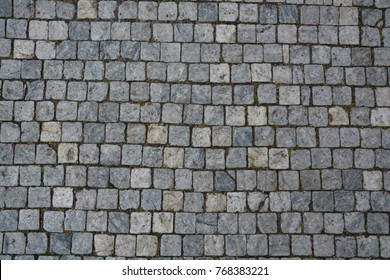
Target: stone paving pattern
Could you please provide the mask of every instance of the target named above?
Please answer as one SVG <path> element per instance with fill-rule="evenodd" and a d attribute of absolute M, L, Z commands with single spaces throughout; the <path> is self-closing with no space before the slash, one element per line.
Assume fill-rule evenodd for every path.
<path fill-rule="evenodd" d="M 0 0 L 0 259 L 18 259 L 217 258 L 390 258 L 389 212 L 390 208 L 390 0 L 352 0 L 134 1 L 95 1 Z"/>

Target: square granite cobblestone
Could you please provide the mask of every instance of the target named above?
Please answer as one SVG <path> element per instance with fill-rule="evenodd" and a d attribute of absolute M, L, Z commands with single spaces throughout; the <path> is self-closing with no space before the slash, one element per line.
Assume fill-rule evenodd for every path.
<path fill-rule="evenodd" d="M 390 81 L 390 5 L 387 0 L 353 1 L 274 0 L 216 1 L 114 1 L 80 0 L 74 1 L 0 0 L 0 259 L 32 259 L 215 258 L 390 259 Z"/>

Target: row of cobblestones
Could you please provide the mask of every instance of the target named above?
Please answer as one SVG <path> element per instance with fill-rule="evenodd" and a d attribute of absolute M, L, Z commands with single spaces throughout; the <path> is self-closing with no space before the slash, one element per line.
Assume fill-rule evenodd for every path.
<path fill-rule="evenodd" d="M 390 0 L 296 0 L 190 1 L 0 0 L 0 259 L 98 259 L 151 258 L 167 259 L 316 258 L 363 258 L 390 259 Z"/>
<path fill-rule="evenodd" d="M 256 22 L 260 17 L 260 22 L 271 23 L 276 23 L 278 10 L 277 5 L 284 4 L 293 4 L 286 6 L 282 6 L 279 11 L 281 23 L 295 23 L 299 15 L 294 5 L 304 5 L 302 16 L 318 17 L 318 8 L 321 8 L 321 23 L 337 25 L 334 21 L 338 19 L 339 7 L 342 18 L 342 25 L 356 19 L 356 11 L 350 6 L 377 8 L 388 8 L 388 0 L 261 0 L 238 0 L 225 3 L 221 0 L 193 1 L 184 1 L 180 2 L 172 1 L 104 1 L 85 0 L 75 1 L 19 0 L 2 0 L 3 8 L 0 16 L 7 18 L 11 17 L 20 18 L 53 19 L 57 18 L 70 20 L 75 18 L 82 19 L 120 19 L 172 21 L 181 20 L 213 22 L 221 21 L 234 22 Z M 322 5 L 313 7 L 305 7 L 310 5 Z M 372 11 L 375 16 L 380 11 Z M 334 5 L 338 8 L 326 7 Z M 258 3 L 262 4 L 259 11 Z"/>

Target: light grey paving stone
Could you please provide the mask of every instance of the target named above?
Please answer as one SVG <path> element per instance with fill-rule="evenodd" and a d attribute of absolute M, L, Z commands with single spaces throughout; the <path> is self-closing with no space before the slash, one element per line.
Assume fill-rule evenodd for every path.
<path fill-rule="evenodd" d="M 326 70 L 326 79 L 327 83 L 335 85 L 342 84 L 344 83 L 344 69 L 341 67 L 331 67 Z"/>
<path fill-rule="evenodd" d="M 367 74 L 367 82 L 369 85 L 380 86 L 386 85 L 387 79 L 386 70 L 385 68 L 377 67 L 369 67 L 366 72 Z M 379 64 L 383 65 L 387 65 L 388 63 L 385 59 L 384 57 L 381 61 L 383 61 Z"/>
<path fill-rule="evenodd" d="M 20 39 L 27 38 L 27 20 L 21 19 L 8 19 L 7 22 L 6 34 L 8 38 L 18 38 Z"/>
<path fill-rule="evenodd" d="M 63 232 L 64 214 L 63 212 L 55 211 L 46 211 L 45 213 L 44 211 L 43 224 L 43 228 L 48 232 Z"/>
<path fill-rule="evenodd" d="M 347 232 L 354 233 L 361 233 L 365 231 L 365 218 L 363 213 L 359 212 L 353 212 L 349 213 L 345 213 L 344 215 L 345 223 L 345 228 Z"/>
<path fill-rule="evenodd" d="M 380 145 L 381 134 L 380 130 L 373 128 L 365 128 L 360 130 L 361 144 L 363 148 L 378 148 Z"/>
<path fill-rule="evenodd" d="M 246 208 L 246 194 L 243 192 L 240 192 L 236 193 L 228 193 L 227 196 L 227 212 L 245 212 Z"/>
<path fill-rule="evenodd" d="M 8 188 L 5 192 L 4 203 L 7 208 L 24 208 L 27 202 L 27 188 L 23 187 L 13 187 L 12 188 Z"/>
<path fill-rule="evenodd" d="M 333 166 L 336 168 L 344 168 L 344 169 L 353 167 L 352 166 L 353 160 L 353 155 L 352 150 L 348 149 L 338 149 L 333 151 Z"/>
<path fill-rule="evenodd" d="M 322 213 L 312 213 L 308 212 L 310 213 L 304 213 L 303 217 L 304 229 L 304 233 L 309 234 L 321 233 L 322 232 L 324 228 L 324 224 L 323 215 Z"/>
<path fill-rule="evenodd" d="M 331 151 L 327 148 L 316 148 L 311 150 L 312 163 L 312 167 L 315 168 L 326 168 L 331 166 L 331 159 L 332 161 L 331 155 Z"/>
<path fill-rule="evenodd" d="M 282 62 L 282 49 L 280 45 L 274 44 L 265 44 L 264 47 L 264 62 L 275 63 Z"/>
<path fill-rule="evenodd" d="M 330 55 L 330 47 L 326 46 L 314 46 L 312 49 L 312 59 L 314 63 L 327 64 L 329 65 L 331 56 Z"/>
<path fill-rule="evenodd" d="M 355 201 L 353 192 L 347 191 L 336 191 L 338 192 L 334 192 L 335 208 L 336 211 L 340 211 L 344 212 L 353 211 L 355 207 Z"/>
<path fill-rule="evenodd" d="M 241 171 L 237 171 L 237 190 L 253 190 L 256 188 L 257 184 L 256 175 L 256 171 L 252 170 L 243 170 Z"/>
<path fill-rule="evenodd" d="M 188 234 L 195 233 L 196 223 L 196 217 L 194 213 L 176 213 L 175 218 L 175 227 L 174 231 L 177 233 L 182 234 Z"/>
<path fill-rule="evenodd" d="M 203 194 L 194 192 L 195 193 L 186 193 L 184 199 L 184 206 L 183 210 L 187 212 L 201 212 L 203 211 L 204 203 L 204 198 Z"/>
<path fill-rule="evenodd" d="M 69 23 L 69 39 L 74 40 L 88 40 L 89 38 L 90 24 L 87 22 L 75 21 L 73 21 Z"/>
<path fill-rule="evenodd" d="M 381 236 L 380 239 L 380 245 L 381 257 L 387 258 L 389 255 L 389 251 L 388 247 L 389 243 L 389 238 L 386 236 Z"/>
<path fill-rule="evenodd" d="M 239 6 L 240 10 L 240 21 L 247 22 L 257 22 L 258 16 L 258 10 L 256 5 L 254 4 L 243 4 Z"/>
<path fill-rule="evenodd" d="M 244 234 L 255 234 L 256 232 L 256 214 L 252 213 L 241 213 L 243 214 L 239 214 L 239 233 Z"/>
<path fill-rule="evenodd" d="M 303 77 L 304 79 L 303 72 L 303 68 L 300 66 L 293 66 L 293 83 L 295 84 L 304 82 L 303 81 Z M 304 105 L 308 103 L 309 92 L 306 90 L 305 90 L 302 95 L 301 99 Z"/>
<path fill-rule="evenodd" d="M 389 208 L 387 204 L 390 197 L 387 192 L 373 192 L 371 195 L 371 201 L 372 209 L 375 211 L 382 212 L 386 212 L 388 209 Z"/>
<path fill-rule="evenodd" d="M 273 25 L 256 25 L 257 42 L 260 43 L 275 43 L 276 41 L 276 27 Z M 278 49 L 274 54 L 274 58 L 275 60 L 277 56 L 280 55 L 280 49 Z M 269 53 L 270 51 L 270 50 L 267 46 L 268 50 Z M 278 45 L 274 45 L 272 46 L 276 46 Z M 265 58 L 265 54 L 264 52 L 264 56 Z M 265 46 L 264 49 L 265 51 Z"/>
<path fill-rule="evenodd" d="M 40 136 L 39 129 L 39 123 L 35 122 L 22 122 L 21 125 L 21 141 L 24 142 L 38 142 Z M 38 162 L 38 157 L 40 156 L 37 156 L 37 164 Z M 40 147 L 39 144 L 38 147 Z"/>
<path fill-rule="evenodd" d="M 161 210 L 162 194 L 160 190 L 143 190 L 141 196 L 141 208 L 145 210 Z"/>
<path fill-rule="evenodd" d="M 218 216 L 218 232 L 222 234 L 236 234 L 238 231 L 238 216 L 237 214 L 229 213 L 220 213 Z"/>
<path fill-rule="evenodd" d="M 267 255 L 268 252 L 267 239 L 266 235 L 257 234 L 255 235 L 248 235 L 247 238 L 247 254 L 250 256 L 262 256 Z"/>
<path fill-rule="evenodd" d="M 292 83 L 292 70 L 290 66 L 277 66 L 273 67 L 273 80 L 275 83 L 288 84 Z M 295 90 L 296 91 L 291 94 L 291 98 L 293 102 L 294 103 L 298 103 L 298 101 L 294 101 L 294 99 L 298 99 L 297 96 L 297 91 Z M 284 91 L 280 90 L 281 94 L 280 103 L 282 104 L 286 104 L 285 97 L 283 94 L 283 92 Z M 303 73 L 301 70 L 301 74 L 303 80 Z M 284 89 L 284 87 L 281 87 L 281 89 Z"/>
<path fill-rule="evenodd" d="M 40 256 L 39 255 L 38 260 L 58 260 L 60 259 L 59 256 Z"/>
<path fill-rule="evenodd" d="M 337 257 L 348 258 L 352 258 L 356 256 L 356 241 L 354 237 L 337 237 L 335 238 L 336 244 L 336 255 Z"/>
<path fill-rule="evenodd" d="M 272 256 L 278 256 L 278 257 L 291 255 L 290 254 L 290 240 L 288 235 L 283 235 L 280 234 L 276 235 L 269 235 L 269 254 Z"/>
<path fill-rule="evenodd" d="M 310 237 L 311 236 L 303 235 L 292 235 L 291 240 L 291 253 L 296 256 L 308 256 L 312 254 L 312 243 Z"/>
<path fill-rule="evenodd" d="M 202 256 L 204 253 L 204 237 L 201 235 L 185 235 L 183 239 L 183 256 Z"/>
<path fill-rule="evenodd" d="M 385 213 L 368 213 L 367 216 L 367 229 L 368 233 L 373 234 L 388 234 L 389 230 L 389 218 L 387 214 Z"/>
<path fill-rule="evenodd" d="M 309 192 L 292 192 L 291 194 L 291 198 L 292 210 L 297 211 L 302 211 L 300 212 L 307 211 L 310 209 L 311 197 L 311 193 Z"/>
<path fill-rule="evenodd" d="M 32 188 L 30 187 L 28 191 L 28 207 L 31 208 L 47 208 L 51 206 L 51 192 L 50 188 L 46 187 L 36 187 Z"/>
<path fill-rule="evenodd" d="M 257 179 L 258 179 L 257 183 L 257 187 L 259 190 L 266 191 L 272 191 L 276 190 L 277 186 L 277 173 L 274 171 L 259 171 L 257 174 Z"/>
<path fill-rule="evenodd" d="M 82 187 L 86 185 L 87 179 L 87 168 L 83 166 L 67 166 L 66 169 L 65 185 L 68 186 L 78 187 Z"/>
<path fill-rule="evenodd" d="M 27 254 L 39 254 L 41 255 L 46 253 L 48 246 L 48 238 L 46 233 L 38 232 L 27 233 L 26 255 Z"/>
<path fill-rule="evenodd" d="M 67 231 L 84 231 L 85 229 L 86 216 L 86 212 L 85 211 L 75 210 L 69 210 L 65 212 L 64 226 L 64 230 Z"/>
<path fill-rule="evenodd" d="M 89 167 L 88 170 L 88 186 L 93 187 L 100 187 L 102 188 L 107 186 L 108 185 L 109 177 L 109 169 L 104 167 Z"/>
<path fill-rule="evenodd" d="M 129 216 L 127 213 L 117 212 L 111 212 L 109 213 L 108 224 L 108 231 L 112 233 L 127 233 L 129 232 L 130 224 Z"/>
<path fill-rule="evenodd" d="M 1 224 L 0 228 L 2 232 L 9 231 L 15 231 L 17 230 L 18 220 L 18 211 L 16 210 L 2 210 L 0 213 L 0 218 Z"/>
<path fill-rule="evenodd" d="M 313 192 L 312 196 L 313 204 L 313 210 L 321 212 L 332 212 L 334 209 L 334 203 L 333 192 L 327 192 L 321 191 L 323 192 Z"/>
<path fill-rule="evenodd" d="M 153 226 L 152 228 L 153 232 L 162 233 L 172 233 L 173 231 L 173 224 L 174 218 L 173 213 L 163 212 L 159 213 L 154 213 L 153 218 Z"/>
<path fill-rule="evenodd" d="M 204 249 L 206 257 L 207 255 L 214 256 L 222 256 L 224 253 L 224 244 L 225 244 L 223 235 L 205 235 L 204 243 L 205 245 L 205 249 Z"/>
<path fill-rule="evenodd" d="M 267 23 L 276 24 L 277 22 L 277 6 L 272 4 L 267 4 L 260 6 L 260 23 Z"/>
<path fill-rule="evenodd" d="M 3 253 L 6 254 L 23 254 L 25 253 L 26 239 L 25 235 L 23 233 L 19 232 L 9 232 L 11 233 L 6 233 L 4 234 L 3 243 Z"/>
<path fill-rule="evenodd" d="M 1 187 L 0 190 L 1 197 L 0 200 L 0 205 L 3 209 L 4 207 L 5 195 L 6 189 L 5 187 Z"/>
<path fill-rule="evenodd" d="M 24 96 L 24 90 L 23 83 L 20 81 L 4 81 L 3 86 L 3 96 L 5 99 L 12 100 L 18 100 L 23 98 Z M 18 76 L 20 75 L 18 71 Z M 1 69 L 3 70 L 5 67 Z"/>
<path fill-rule="evenodd" d="M 115 237 L 110 235 L 102 234 L 95 234 L 94 239 L 94 252 L 99 256 L 109 256 L 113 254 L 114 248 L 114 241 Z"/>
<path fill-rule="evenodd" d="M 240 43 L 256 43 L 256 26 L 254 25 L 249 25 L 239 24 L 237 28 L 237 41 Z"/>
<path fill-rule="evenodd" d="M 218 7 L 217 3 L 200 3 L 198 6 L 198 20 L 202 22 L 213 22 L 218 20 Z"/>
<path fill-rule="evenodd" d="M 213 234 L 217 233 L 218 227 L 218 214 L 216 213 L 201 213 L 196 215 L 196 232 L 199 234 Z"/>
<path fill-rule="evenodd" d="M 362 46 L 380 46 L 380 36 L 379 31 L 377 28 L 373 27 L 362 27 L 362 37 L 361 42 Z"/>
<path fill-rule="evenodd" d="M 336 168 L 342 169 L 351 168 L 353 165 L 353 154 L 352 150 L 348 149 L 338 149 L 333 151 L 333 166 Z"/>
<path fill-rule="evenodd" d="M 240 256 L 244 256 L 246 253 L 246 245 L 245 247 L 246 241 L 246 236 L 244 235 L 228 235 L 225 237 L 226 253 L 229 256 L 236 256 L 236 257 Z"/>
<path fill-rule="evenodd" d="M 352 170 L 344 170 L 343 173 L 343 184 L 345 189 L 350 190 L 360 190 L 362 187 L 362 172 L 358 170 L 354 170 L 350 169 Z"/>
<path fill-rule="evenodd" d="M 50 252 L 53 254 L 63 255 L 70 254 L 71 250 L 71 240 L 72 242 L 71 236 L 66 236 L 65 234 L 59 233 L 54 233 L 50 235 Z"/>
<path fill-rule="evenodd" d="M 295 129 L 285 128 L 278 128 L 276 131 L 276 138 L 277 146 L 280 147 L 292 147 L 296 146 L 296 134 Z"/>
<path fill-rule="evenodd" d="M 348 149 L 336 149 L 338 150 L 334 150 L 333 166 L 337 168 L 343 168 L 345 169 L 350 168 L 352 167 L 353 159 L 353 155 L 352 150 Z M 351 138 L 352 146 L 356 144 L 354 144 L 352 143 L 356 140 L 353 138 Z M 352 134 L 354 138 L 356 136 Z"/>
<path fill-rule="evenodd" d="M 285 125 L 288 123 L 287 116 L 287 108 L 284 106 L 270 106 L 268 109 L 268 121 L 270 125 Z"/>
<path fill-rule="evenodd" d="M 215 190 L 218 191 L 232 191 L 234 190 L 236 186 L 236 182 L 234 177 L 230 176 L 232 175 L 227 172 L 223 171 L 217 171 L 215 174 Z"/>
<path fill-rule="evenodd" d="M 13 166 L 2 166 L 0 167 L 1 173 L 1 181 L 0 186 L 16 186 L 17 184 L 19 172 L 19 167 Z"/>
<path fill-rule="evenodd" d="M 302 221 L 301 218 L 301 214 L 299 213 L 282 213 L 281 218 L 281 229 L 283 233 L 300 233 L 302 229 L 301 228 Z"/>
<path fill-rule="evenodd" d="M 88 211 L 87 214 L 87 221 L 86 225 L 87 231 L 97 232 L 106 231 L 107 229 L 107 212 L 105 211 Z"/>
<path fill-rule="evenodd" d="M 12 164 L 13 162 L 13 154 L 14 150 L 11 144 L 0 144 L 0 159 L 1 159 L 0 163 L 3 164 Z"/>
<path fill-rule="evenodd" d="M 209 171 L 194 171 L 192 176 L 193 182 L 193 187 L 195 191 L 201 192 L 205 192 L 212 191 L 213 189 L 213 181 L 214 181 L 213 177 L 213 173 Z"/>
<path fill-rule="evenodd" d="M 370 204 L 369 193 L 367 192 L 360 192 L 355 195 L 356 199 L 356 210 L 361 211 L 366 211 L 370 209 Z"/>
<path fill-rule="evenodd" d="M 121 190 L 119 193 L 119 206 L 121 210 L 134 209 L 135 209 L 139 208 L 140 204 L 140 192 L 135 190 Z"/>
<path fill-rule="evenodd" d="M 39 210 L 26 209 L 22 209 L 19 213 L 19 220 L 18 229 L 21 230 L 39 230 L 40 226 L 40 222 L 39 217 L 40 213 Z"/>
<path fill-rule="evenodd" d="M 162 148 L 156 147 L 145 147 L 143 150 L 143 165 L 149 167 L 160 167 L 162 166 L 163 158 L 163 152 Z"/>
<path fill-rule="evenodd" d="M 314 128 L 306 127 L 298 127 L 296 131 L 297 133 L 297 144 L 299 147 L 303 147 L 307 148 L 311 147 L 315 147 L 317 142 L 317 134 L 315 129 Z"/>
<path fill-rule="evenodd" d="M 334 256 L 335 252 L 334 243 L 334 237 L 331 235 L 314 235 L 313 240 L 313 247 L 315 256 L 320 257 L 330 257 Z"/>
<path fill-rule="evenodd" d="M 390 186 L 389 183 L 390 185 L 390 174 L 389 172 L 385 172 L 384 175 L 384 188 L 385 190 L 389 190 Z"/>
<path fill-rule="evenodd" d="M 206 206 L 205 210 L 208 212 L 219 212 L 226 211 L 227 203 L 227 199 L 225 194 L 215 193 L 217 194 L 208 194 L 206 197 Z"/>
<path fill-rule="evenodd" d="M 161 256 L 181 256 L 182 238 L 180 235 L 163 235 L 161 238 L 161 245 L 160 252 Z"/>
<path fill-rule="evenodd" d="M 262 62 L 263 60 L 263 47 L 261 46 L 256 45 L 252 44 L 245 44 L 243 48 L 243 61 L 246 62 Z"/>
<path fill-rule="evenodd" d="M 118 190 L 114 189 L 100 189 L 98 190 L 97 203 L 97 209 L 115 209 L 117 208 L 118 198 Z"/>
<path fill-rule="evenodd" d="M 255 127 L 255 145 L 258 146 L 271 146 L 274 144 L 275 138 L 275 131 L 272 127 L 268 127 L 267 126 L 263 127 Z"/>
<path fill-rule="evenodd" d="M 163 196 L 163 210 L 170 211 L 179 211 L 183 209 L 183 205 L 184 201 L 183 197 L 183 193 L 179 191 L 164 191 Z"/>
<path fill-rule="evenodd" d="M 296 43 L 297 41 L 297 27 L 293 25 L 285 25 L 281 24 L 277 26 L 278 32 L 278 42 L 281 43 Z"/>
<path fill-rule="evenodd" d="M 12 17 L 12 12 L 13 12 L 12 8 L 13 4 L 12 6 L 12 1 L 8 0 L 3 0 L 1 3 L 3 8 L 4 8 L 0 14 L 1 17 Z"/>
<path fill-rule="evenodd" d="M 93 239 L 93 234 L 91 233 L 73 233 L 72 238 L 72 243 L 71 252 L 74 254 L 78 254 L 82 255 L 86 254 L 90 254 L 92 253 Z"/>
<path fill-rule="evenodd" d="M 130 257 L 134 257 L 135 256 L 136 244 L 136 236 L 130 235 L 118 235 L 116 236 L 115 245 L 115 254 L 118 256 Z"/>
<path fill-rule="evenodd" d="M 379 242 L 377 237 L 375 236 L 369 236 L 367 237 L 357 237 L 357 253 L 358 257 L 378 257 L 379 255 Z"/>
<path fill-rule="evenodd" d="M 121 153 L 121 147 L 118 145 L 113 145 L 105 144 L 101 146 L 100 163 L 104 165 L 119 165 L 120 161 Z"/>
<path fill-rule="evenodd" d="M 274 192 L 270 193 L 270 207 L 271 211 L 280 212 L 287 211 L 291 210 L 291 199 L 290 192 L 281 192 L 275 193 L 277 192 Z"/>
<path fill-rule="evenodd" d="M 297 150 L 291 152 L 291 159 L 290 157 L 291 163 L 291 168 L 294 170 L 302 170 L 307 168 L 310 167 L 311 164 L 311 160 L 310 151 L 306 150 Z"/>

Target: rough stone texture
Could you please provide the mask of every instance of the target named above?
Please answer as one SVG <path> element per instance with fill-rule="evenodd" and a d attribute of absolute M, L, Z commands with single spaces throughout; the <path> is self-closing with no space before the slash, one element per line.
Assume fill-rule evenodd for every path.
<path fill-rule="evenodd" d="M 390 4 L 385 0 L 294 0 L 196 1 L 0 0 L 0 239 L 2 258 L 20 259 L 211 258 L 239 259 L 244 258 L 390 258 L 390 88 Z"/>

